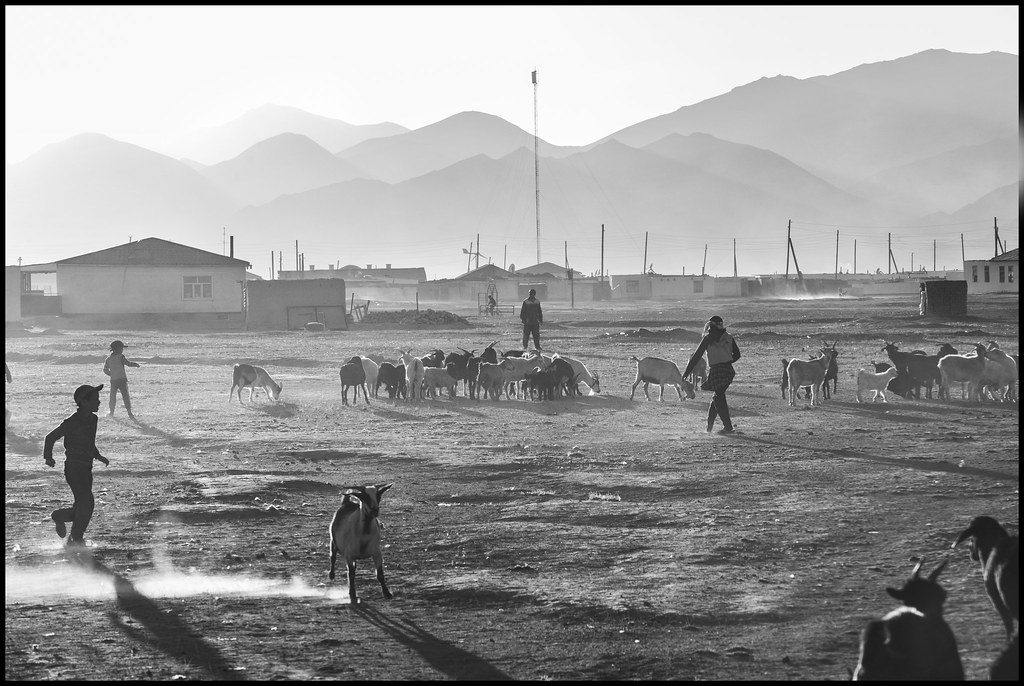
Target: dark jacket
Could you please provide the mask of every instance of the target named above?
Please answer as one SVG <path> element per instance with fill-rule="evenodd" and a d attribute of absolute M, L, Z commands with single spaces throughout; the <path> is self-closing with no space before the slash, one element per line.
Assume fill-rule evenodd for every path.
<path fill-rule="evenodd" d="M 707 350 L 709 365 L 722 364 L 730 364 L 740 359 L 741 354 L 735 340 L 723 328 L 716 331 L 711 331 L 702 338 L 696 350 L 691 357 L 684 373 L 683 377 L 687 377 Z"/>
<path fill-rule="evenodd" d="M 67 461 L 91 466 L 94 459 L 99 458 L 100 454 L 95 444 L 98 420 L 95 414 L 84 410 L 80 410 L 65 420 L 45 437 L 44 446 L 44 458 L 48 460 L 52 459 L 53 448 L 56 441 L 63 437 L 66 457 Z"/>
<path fill-rule="evenodd" d="M 520 313 L 520 318 L 524 324 L 539 324 L 543 322 L 542 310 L 540 301 L 536 299 L 536 296 L 523 301 Z"/>

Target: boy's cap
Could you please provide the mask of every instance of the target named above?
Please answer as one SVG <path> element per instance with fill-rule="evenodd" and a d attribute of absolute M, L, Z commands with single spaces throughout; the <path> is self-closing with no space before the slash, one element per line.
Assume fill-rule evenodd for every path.
<path fill-rule="evenodd" d="M 123 342 L 119 340 L 114 340 L 110 345 L 111 350 L 119 349 L 123 349 L 127 347 Z"/>
<path fill-rule="evenodd" d="M 74 399 L 76 403 L 80 405 L 89 394 L 94 391 L 98 393 L 104 386 L 103 384 L 96 386 L 92 386 L 85 384 L 87 385 L 82 385 L 77 388 L 74 393 Z"/>
<path fill-rule="evenodd" d="M 719 316 L 715 315 L 717 316 L 712 316 L 709 320 L 710 322 L 719 323 L 723 323 L 723 319 Z"/>

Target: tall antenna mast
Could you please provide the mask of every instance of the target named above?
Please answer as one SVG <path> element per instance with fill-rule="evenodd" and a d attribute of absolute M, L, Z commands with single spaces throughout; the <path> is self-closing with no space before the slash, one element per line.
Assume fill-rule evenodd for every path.
<path fill-rule="evenodd" d="M 540 238 L 539 185 L 538 135 L 537 130 L 537 70 L 532 71 L 532 79 L 534 94 L 534 125 L 535 181 L 536 232 L 537 250 L 537 263 L 541 263 Z"/>

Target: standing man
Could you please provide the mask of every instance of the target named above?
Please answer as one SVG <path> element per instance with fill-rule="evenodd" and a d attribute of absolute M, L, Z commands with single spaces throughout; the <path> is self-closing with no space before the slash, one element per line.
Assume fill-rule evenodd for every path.
<path fill-rule="evenodd" d="M 527 350 L 528 342 L 531 335 L 533 339 L 536 351 L 541 353 L 540 332 L 540 325 L 543 321 L 542 309 L 540 301 L 536 297 L 536 290 L 531 288 L 527 299 L 523 301 L 520 312 L 520 318 L 523 323 L 523 329 L 522 346 L 525 352 Z"/>
<path fill-rule="evenodd" d="M 717 315 L 711 317 L 705 327 L 703 336 L 696 350 L 691 357 L 683 375 L 686 379 L 706 351 L 709 365 L 708 378 L 701 386 L 702 390 L 712 391 L 714 395 L 709 405 L 707 415 L 707 433 L 712 432 L 716 418 L 721 418 L 724 427 L 718 433 L 730 434 L 735 431 L 731 418 L 725 394 L 735 375 L 733 363 L 740 359 L 740 351 L 734 339 L 726 330 L 723 319 Z"/>

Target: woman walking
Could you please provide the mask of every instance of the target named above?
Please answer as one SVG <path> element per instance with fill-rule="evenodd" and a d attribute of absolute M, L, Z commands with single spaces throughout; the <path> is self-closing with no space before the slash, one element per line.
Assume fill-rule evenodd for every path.
<path fill-rule="evenodd" d="M 712 431 L 716 418 L 721 418 L 724 427 L 718 433 L 729 434 L 734 432 L 725 393 L 735 376 L 733 365 L 741 356 L 739 349 L 733 337 L 727 332 L 722 318 L 716 315 L 711 317 L 705 326 L 703 336 L 696 350 L 691 357 L 682 377 L 687 377 L 706 351 L 709 365 L 708 377 L 701 387 L 704 391 L 712 391 L 714 395 L 708 407 L 707 420 L 707 433 Z"/>

